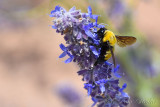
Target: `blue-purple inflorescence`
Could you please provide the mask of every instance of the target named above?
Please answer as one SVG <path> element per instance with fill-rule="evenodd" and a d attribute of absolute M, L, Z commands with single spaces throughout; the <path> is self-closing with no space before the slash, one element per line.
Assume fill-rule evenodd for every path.
<path fill-rule="evenodd" d="M 62 85 L 57 87 L 57 93 L 63 101 L 66 101 L 64 102 L 71 106 L 68 107 L 83 107 L 81 106 L 82 104 L 82 100 L 81 95 L 78 91 L 77 93 L 77 90 L 73 89 L 75 88 L 73 87 L 69 84 L 64 84 Z"/>
<path fill-rule="evenodd" d="M 98 19 L 98 15 L 94 15 L 92 14 L 92 10 L 90 6 L 88 8 L 88 13 L 81 13 L 81 11 L 76 9 L 75 7 L 71 8 L 68 12 L 63 8 L 59 6 L 55 6 L 55 10 L 51 11 L 50 17 L 56 17 L 54 18 L 52 27 L 54 30 L 55 28 L 57 33 L 61 33 L 63 35 L 66 42 L 67 46 L 60 44 L 60 48 L 61 48 L 63 52 L 58 58 L 62 58 L 66 56 L 70 56 L 69 57 L 64 63 L 68 63 L 72 61 L 77 63 L 80 67 L 80 71 L 78 71 L 78 75 L 84 76 L 82 80 L 86 82 L 83 87 L 88 91 L 88 95 L 91 96 L 94 103 L 92 107 L 96 105 L 98 106 L 96 107 L 124 107 L 128 105 L 129 101 L 129 97 L 127 93 L 123 92 L 123 91 L 127 86 L 126 82 L 120 89 L 119 85 L 119 79 L 117 79 L 121 76 L 117 73 L 119 68 L 118 64 L 116 68 L 113 68 L 113 64 L 108 62 L 107 61 L 103 63 L 96 66 L 94 66 L 94 64 L 97 59 L 98 58 L 100 49 L 94 46 L 100 45 L 99 44 L 99 39 L 96 33 L 98 29 L 104 27 L 104 26 L 97 23 Z M 96 22 L 92 22 L 93 18 Z"/>

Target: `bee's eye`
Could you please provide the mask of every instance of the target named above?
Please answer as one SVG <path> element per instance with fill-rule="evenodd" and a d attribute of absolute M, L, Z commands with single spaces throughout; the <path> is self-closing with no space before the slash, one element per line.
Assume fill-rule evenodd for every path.
<path fill-rule="evenodd" d="M 106 32 L 105 31 L 105 29 L 102 29 L 102 33 Z"/>
<path fill-rule="evenodd" d="M 106 28 L 102 28 L 101 31 L 104 33 L 107 29 Z"/>

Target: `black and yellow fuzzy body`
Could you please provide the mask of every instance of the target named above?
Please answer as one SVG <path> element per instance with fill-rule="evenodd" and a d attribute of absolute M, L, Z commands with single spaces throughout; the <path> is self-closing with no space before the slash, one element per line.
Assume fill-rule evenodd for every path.
<path fill-rule="evenodd" d="M 100 46 L 98 46 L 100 49 L 100 54 L 97 60 L 94 65 L 95 67 L 98 63 L 99 64 L 103 62 L 106 61 L 112 56 L 114 65 L 115 67 L 115 61 L 114 54 L 115 46 L 116 42 L 120 47 L 125 47 L 125 46 L 133 44 L 136 40 L 136 38 L 135 37 L 127 36 L 121 36 L 115 35 L 112 31 L 108 30 L 105 28 L 101 28 L 96 32 L 98 36 L 98 37 L 100 40 Z"/>

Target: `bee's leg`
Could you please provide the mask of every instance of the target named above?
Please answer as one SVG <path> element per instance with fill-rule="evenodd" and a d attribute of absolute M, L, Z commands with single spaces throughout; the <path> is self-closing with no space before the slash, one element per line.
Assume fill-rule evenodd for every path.
<path fill-rule="evenodd" d="M 100 64 L 106 61 L 105 58 L 106 51 L 108 50 L 108 46 L 106 42 L 105 43 L 101 43 L 99 46 L 101 47 L 100 54 L 94 65 L 95 66 L 98 64 Z"/>
<path fill-rule="evenodd" d="M 113 49 L 111 49 L 111 52 L 114 65 L 114 69 L 116 67 L 115 58 L 113 51 Z"/>

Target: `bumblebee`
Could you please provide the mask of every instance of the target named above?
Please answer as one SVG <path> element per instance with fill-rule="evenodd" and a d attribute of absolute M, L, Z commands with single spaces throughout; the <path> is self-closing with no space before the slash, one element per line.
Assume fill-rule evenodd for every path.
<path fill-rule="evenodd" d="M 114 65 L 114 68 L 116 64 L 115 63 L 115 59 L 114 54 L 115 46 L 116 42 L 120 47 L 126 47 L 127 45 L 131 45 L 136 42 L 136 38 L 131 36 L 123 36 L 115 35 L 112 31 L 108 30 L 105 28 L 101 28 L 95 33 L 97 34 L 99 39 L 100 39 L 100 42 L 98 48 L 100 48 L 100 54 L 95 63 L 94 64 L 95 67 L 96 65 L 106 61 L 112 56 L 113 61 Z"/>

